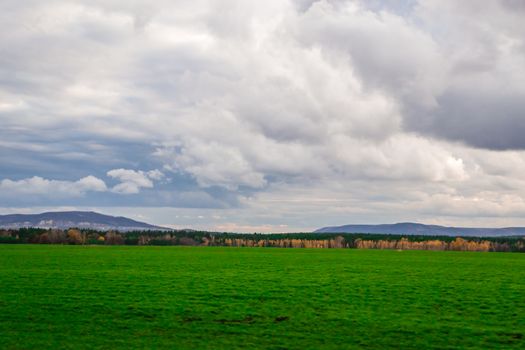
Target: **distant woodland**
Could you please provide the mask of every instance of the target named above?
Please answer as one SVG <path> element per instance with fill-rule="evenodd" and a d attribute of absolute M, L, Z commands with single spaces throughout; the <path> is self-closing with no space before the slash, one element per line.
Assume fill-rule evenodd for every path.
<path fill-rule="evenodd" d="M 525 237 L 520 236 L 504 237 L 465 237 L 365 234 L 325 234 L 305 233 L 283 234 L 241 234 L 195 231 L 139 231 L 125 232 L 109 231 L 105 232 L 72 228 L 67 230 L 31 228 L 0 230 L 0 243 L 53 244 L 92 245 L 152 245 L 163 246 L 167 245 L 206 246 L 257 247 L 302 248 L 338 248 L 371 249 L 422 250 L 476 251 L 493 252 L 525 252 Z"/>

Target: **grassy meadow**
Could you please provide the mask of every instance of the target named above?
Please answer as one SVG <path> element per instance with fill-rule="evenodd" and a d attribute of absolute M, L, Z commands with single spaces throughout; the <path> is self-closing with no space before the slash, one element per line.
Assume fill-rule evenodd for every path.
<path fill-rule="evenodd" d="M 266 248 L 86 246 L 48 245 L 0 245 L 0 349 L 357 349 L 525 349 L 525 254 L 500 253 L 334 249 L 290 249 Z"/>

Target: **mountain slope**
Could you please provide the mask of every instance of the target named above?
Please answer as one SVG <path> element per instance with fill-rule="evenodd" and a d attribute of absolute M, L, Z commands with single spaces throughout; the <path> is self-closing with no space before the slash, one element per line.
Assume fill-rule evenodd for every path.
<path fill-rule="evenodd" d="M 427 225 L 415 223 L 398 223 L 394 224 L 370 225 L 347 225 L 321 228 L 315 231 L 317 233 L 362 233 L 385 234 L 411 235 L 454 236 L 502 236 L 525 235 L 525 227 L 491 228 L 478 228 L 456 227 L 449 227 L 434 225 Z"/>
<path fill-rule="evenodd" d="M 152 225 L 123 217 L 118 217 L 100 214 L 95 212 L 72 211 L 66 212 L 49 212 L 38 214 L 22 214 L 0 215 L 0 228 L 9 228 L 36 227 L 65 229 L 73 227 L 80 228 L 84 228 L 102 230 L 117 230 L 121 231 L 142 230 L 165 230 L 166 228 Z"/>

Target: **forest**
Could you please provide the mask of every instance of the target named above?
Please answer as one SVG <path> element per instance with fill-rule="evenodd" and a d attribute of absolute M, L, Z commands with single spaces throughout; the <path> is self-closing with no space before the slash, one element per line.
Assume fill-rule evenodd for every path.
<path fill-rule="evenodd" d="M 336 248 L 369 249 L 422 250 L 504 252 L 525 252 L 525 237 L 521 236 L 497 237 L 482 237 L 423 236 L 419 235 L 355 234 L 300 233 L 282 234 L 242 234 L 222 232 L 193 231 L 189 230 L 177 231 L 132 231 L 128 232 L 87 230 L 72 228 L 67 230 L 35 228 L 22 228 L 0 230 L 0 243 L 95 245 L 188 246 L 264 247 L 291 248 Z"/>

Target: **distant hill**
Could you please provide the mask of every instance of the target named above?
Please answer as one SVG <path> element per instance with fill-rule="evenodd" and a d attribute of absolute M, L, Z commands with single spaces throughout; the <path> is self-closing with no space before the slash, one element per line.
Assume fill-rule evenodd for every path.
<path fill-rule="evenodd" d="M 101 230 L 117 230 L 121 231 L 144 230 L 168 230 L 165 228 L 137 221 L 124 217 L 118 217 L 100 214 L 95 212 L 75 211 L 68 211 L 66 212 L 47 212 L 39 214 L 22 214 L 0 215 L 0 228 L 9 228 L 14 229 L 26 227 L 52 228 L 67 229 L 71 227 Z"/>
<path fill-rule="evenodd" d="M 416 223 L 398 223 L 394 224 L 368 225 L 348 225 L 329 227 L 324 227 L 313 232 L 318 233 L 360 233 L 383 234 L 412 235 L 450 236 L 475 236 L 479 237 L 515 236 L 521 236 L 525 235 L 525 227 L 491 228 L 448 227 L 435 225 L 428 225 Z"/>

